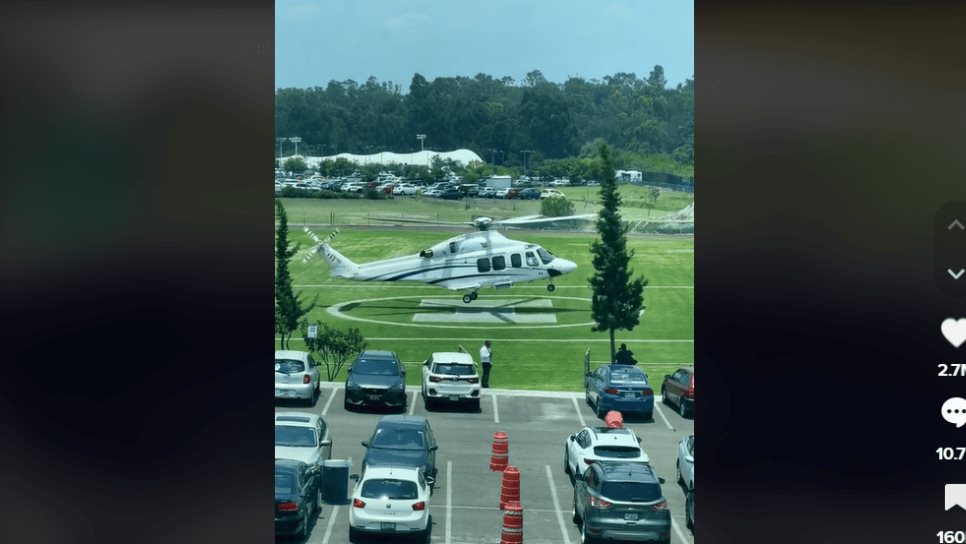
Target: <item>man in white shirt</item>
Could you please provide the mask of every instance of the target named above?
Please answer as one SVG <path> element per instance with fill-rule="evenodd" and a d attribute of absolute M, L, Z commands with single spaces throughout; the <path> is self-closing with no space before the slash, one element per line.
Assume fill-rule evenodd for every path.
<path fill-rule="evenodd" d="M 482 381 L 481 388 L 489 388 L 489 378 L 491 367 L 492 352 L 491 347 L 491 341 L 486 340 L 480 350 L 480 360 L 483 370 Z"/>

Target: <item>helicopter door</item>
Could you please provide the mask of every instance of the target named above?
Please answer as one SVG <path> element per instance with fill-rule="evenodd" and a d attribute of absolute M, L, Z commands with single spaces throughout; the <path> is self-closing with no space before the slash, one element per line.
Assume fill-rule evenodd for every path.
<path fill-rule="evenodd" d="M 539 266 L 539 262 L 533 252 L 528 251 L 525 253 L 527 266 L 534 268 Z"/>

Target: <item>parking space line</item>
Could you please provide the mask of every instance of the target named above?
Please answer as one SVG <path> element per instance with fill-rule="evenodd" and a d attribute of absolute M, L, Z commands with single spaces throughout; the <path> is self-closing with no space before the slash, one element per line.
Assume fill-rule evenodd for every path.
<path fill-rule="evenodd" d="M 496 394 L 490 394 L 493 403 L 494 417 L 494 423 L 499 424 L 500 422 L 498 409 L 497 398 Z"/>
<path fill-rule="evenodd" d="M 578 419 L 581 427 L 586 427 L 585 421 L 581 412 L 580 406 L 578 402 L 576 397 L 573 397 L 572 400 L 577 413 Z"/>
<path fill-rule="evenodd" d="M 339 506 L 335 505 L 332 510 L 328 524 L 325 532 L 323 537 L 322 544 L 328 544 L 331 536 L 332 530 L 334 526 L 334 522 L 337 516 L 339 510 Z"/>
<path fill-rule="evenodd" d="M 663 413 L 663 411 L 660 407 L 657 400 L 655 398 L 654 406 L 654 410 L 658 413 L 665 423 L 668 429 L 673 431 L 675 430 L 672 426 L 667 418 Z"/>
<path fill-rule="evenodd" d="M 411 416 L 414 415 L 415 406 L 416 406 L 417 393 L 413 390 L 413 397 L 411 402 L 410 403 L 409 415 Z"/>
<path fill-rule="evenodd" d="M 556 513 L 556 515 L 563 538 L 563 544 L 571 544 L 562 513 L 560 509 L 560 505 L 555 487 L 554 481 L 552 475 L 551 467 L 549 465 L 545 465 L 546 472 L 551 493 L 552 500 Z"/>
<path fill-rule="evenodd" d="M 686 538 L 683 532 L 678 524 L 674 520 L 672 516 L 671 523 L 673 528 L 680 539 L 682 543 L 686 544 L 689 542 Z"/>
<path fill-rule="evenodd" d="M 330 397 L 326 403 L 321 413 L 322 416 L 325 416 L 332 402 L 336 395 L 336 389 L 330 389 Z"/>
<path fill-rule="evenodd" d="M 447 460 L 446 485 L 446 508 L 445 531 L 445 544 L 451 544 L 452 513 L 452 462 Z"/>

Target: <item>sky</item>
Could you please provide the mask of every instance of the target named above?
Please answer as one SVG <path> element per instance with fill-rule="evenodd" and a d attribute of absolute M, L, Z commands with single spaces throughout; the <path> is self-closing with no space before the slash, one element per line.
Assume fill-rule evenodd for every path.
<path fill-rule="evenodd" d="M 621 72 L 632 72 L 644 80 L 656 64 L 662 66 L 670 88 L 694 76 L 694 8 L 692 0 L 276 0 L 276 88 L 326 86 L 330 80 L 364 82 L 370 77 L 399 84 L 405 94 L 415 72 L 430 80 L 440 77 L 473 77 L 481 72 L 498 79 L 509 75 L 519 84 L 530 70 L 540 70 L 548 81 L 562 83 L 571 77 L 598 79 Z"/>

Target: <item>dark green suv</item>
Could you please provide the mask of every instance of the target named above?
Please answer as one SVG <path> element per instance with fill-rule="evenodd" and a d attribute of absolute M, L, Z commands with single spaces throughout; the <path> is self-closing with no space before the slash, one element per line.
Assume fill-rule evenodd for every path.
<path fill-rule="evenodd" d="M 598 461 L 590 465 L 584 474 L 576 476 L 574 491 L 573 520 L 581 529 L 581 541 L 586 543 L 602 540 L 623 540 L 639 542 L 654 542 L 664 544 L 670 543 L 671 519 L 667 501 L 663 494 L 660 481 L 650 466 L 638 463 Z"/>

